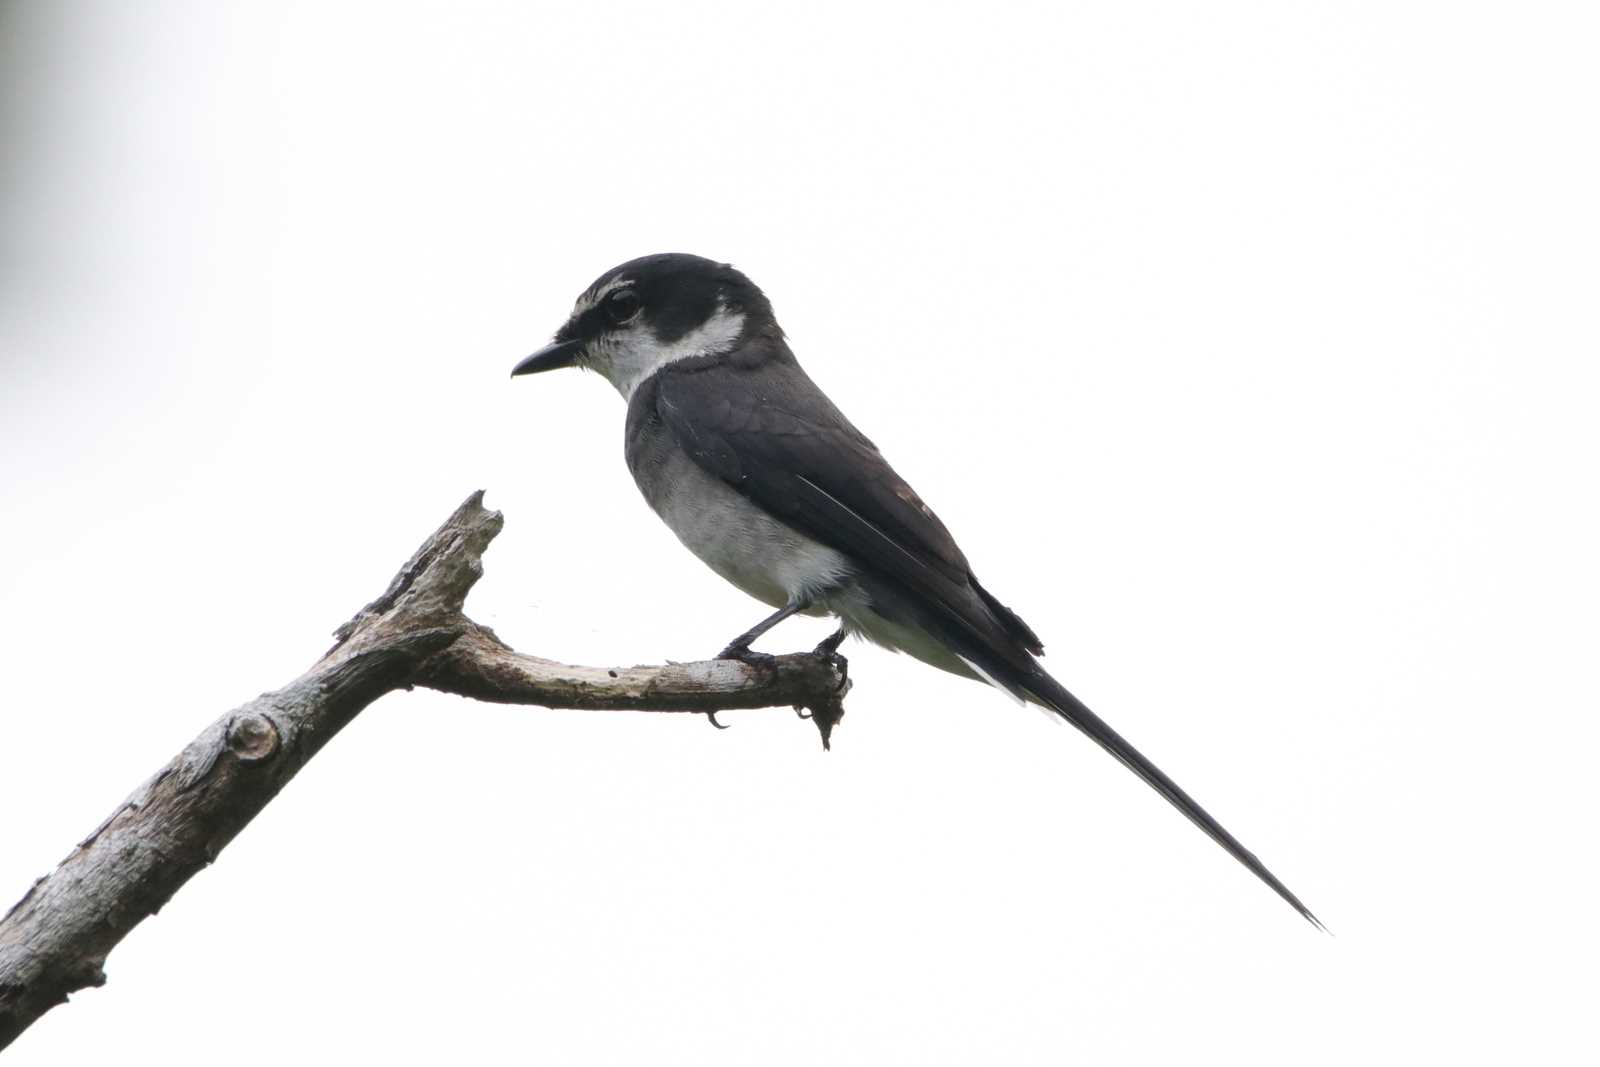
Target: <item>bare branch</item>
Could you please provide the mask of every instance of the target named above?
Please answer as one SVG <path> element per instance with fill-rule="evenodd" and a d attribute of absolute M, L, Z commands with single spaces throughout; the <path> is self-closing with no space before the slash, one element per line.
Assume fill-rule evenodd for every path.
<path fill-rule="evenodd" d="M 435 689 L 490 702 L 537 705 L 555 708 L 701 712 L 787 705 L 812 708 L 849 683 L 831 659 L 811 654 L 793 654 L 774 658 L 769 668 L 728 659 L 608 669 L 568 665 L 516 652 L 501 643 L 489 629 L 473 624 L 465 635 L 429 660 L 417 677 L 418 683 Z"/>
<path fill-rule="evenodd" d="M 778 657 L 760 666 L 725 660 L 614 669 L 571 666 L 517 653 L 463 614 L 464 599 L 483 572 L 482 553 L 503 526 L 501 514 L 484 509 L 480 491 L 470 496 L 403 566 L 384 593 L 337 630 L 335 645 L 300 678 L 223 715 L 137 790 L 0 919 L 0 1050 L 74 990 L 104 984 L 103 962 L 123 937 L 209 863 L 328 741 L 366 706 L 390 691 L 420 685 L 481 700 L 562 708 L 694 712 L 777 706 L 809 707 L 826 744 L 849 686 L 844 659 L 807 653 Z"/>

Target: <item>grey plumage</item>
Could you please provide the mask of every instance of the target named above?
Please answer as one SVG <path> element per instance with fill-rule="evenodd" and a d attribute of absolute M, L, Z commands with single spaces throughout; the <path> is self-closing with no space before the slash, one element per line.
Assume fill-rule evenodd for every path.
<path fill-rule="evenodd" d="M 832 614 L 852 633 L 1050 709 L 1077 727 L 1145 781 L 1313 924 L 1322 925 L 1285 885 L 1177 785 L 1041 667 L 1042 643 L 1024 621 L 983 587 L 944 524 L 799 367 L 762 291 L 732 267 L 692 256 L 662 255 L 632 261 L 607 272 L 584 292 L 552 345 L 518 364 L 514 375 L 576 365 L 599 371 L 628 399 L 625 458 L 648 503 L 692 552 L 734 585 L 781 611 L 735 641 L 724 654 L 748 655 L 748 641 L 789 613 Z"/>

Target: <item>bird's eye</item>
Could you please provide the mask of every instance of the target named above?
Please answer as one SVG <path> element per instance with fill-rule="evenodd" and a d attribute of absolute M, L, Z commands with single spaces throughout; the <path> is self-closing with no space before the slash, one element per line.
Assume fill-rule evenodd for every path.
<path fill-rule="evenodd" d="M 641 305 L 639 298 L 630 288 L 617 289 L 607 296 L 603 304 L 606 316 L 613 324 L 622 325 L 632 320 L 639 312 Z"/>

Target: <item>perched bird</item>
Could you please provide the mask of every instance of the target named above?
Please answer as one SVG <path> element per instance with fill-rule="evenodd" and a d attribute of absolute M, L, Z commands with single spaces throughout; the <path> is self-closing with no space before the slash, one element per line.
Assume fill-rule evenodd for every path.
<path fill-rule="evenodd" d="M 513 376 L 575 366 L 601 373 L 627 401 L 625 459 L 644 498 L 689 550 L 735 586 L 778 610 L 730 642 L 720 657 L 759 661 L 749 644 L 791 614 L 835 615 L 842 627 L 818 649 L 829 654 L 850 633 L 1051 709 L 1127 766 L 1313 924 L 1322 925 L 1288 888 L 1173 781 L 1041 668 L 1042 642 L 1024 621 L 983 587 L 943 523 L 798 365 L 763 291 L 735 268 L 690 254 L 659 254 L 632 260 L 604 273 L 584 291 L 551 344 L 516 364 Z"/>

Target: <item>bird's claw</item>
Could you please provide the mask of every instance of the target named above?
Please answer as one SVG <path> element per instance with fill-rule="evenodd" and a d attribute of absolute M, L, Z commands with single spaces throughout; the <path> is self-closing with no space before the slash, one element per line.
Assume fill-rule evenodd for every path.
<path fill-rule="evenodd" d="M 717 711 L 706 711 L 704 713 L 711 725 L 720 730 L 724 730 L 730 727 L 728 724 L 722 724 L 716 719 Z"/>
<path fill-rule="evenodd" d="M 841 628 L 819 643 L 814 650 L 814 654 L 822 657 L 831 659 L 836 656 L 839 648 L 847 636 L 845 628 Z"/>
<path fill-rule="evenodd" d="M 841 680 L 837 692 L 842 695 L 850 686 L 848 671 L 848 659 L 837 651 L 846 636 L 846 630 L 841 628 L 817 645 L 812 654 L 826 661 L 837 671 Z"/>
<path fill-rule="evenodd" d="M 776 657 L 769 654 L 757 652 L 751 649 L 747 645 L 733 644 L 725 648 L 717 655 L 716 659 L 733 660 L 749 666 L 764 669 L 773 669 L 776 665 Z"/>

